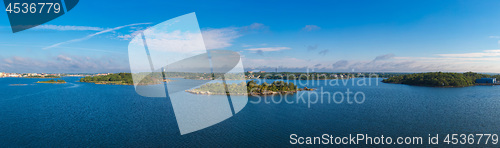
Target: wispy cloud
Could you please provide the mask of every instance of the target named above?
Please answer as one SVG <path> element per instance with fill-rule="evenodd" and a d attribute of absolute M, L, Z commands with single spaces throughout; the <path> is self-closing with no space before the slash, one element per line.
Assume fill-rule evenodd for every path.
<path fill-rule="evenodd" d="M 274 57 L 266 57 L 264 58 L 244 58 L 242 59 L 245 65 L 245 68 L 249 68 L 266 67 L 273 67 L 274 70 L 274 68 L 283 66 L 286 67 L 295 67 L 293 68 L 308 66 L 312 66 L 306 60 L 297 58 L 287 57 L 278 58 Z"/>
<path fill-rule="evenodd" d="M 474 58 L 489 57 L 493 57 L 500 56 L 500 49 L 497 49 L 493 50 L 485 50 L 482 52 L 470 53 L 452 54 L 437 54 L 437 56 L 446 57 L 463 58 Z"/>
<path fill-rule="evenodd" d="M 0 58 L 0 71 L 19 72 L 37 72 L 56 73 L 60 72 L 69 73 L 79 73 L 84 72 L 84 73 L 107 72 L 125 72 L 130 71 L 128 65 L 122 63 L 127 63 L 126 58 L 118 56 L 108 56 L 96 57 L 80 56 L 60 54 L 56 56 L 49 56 L 42 59 L 15 56 L 7 58 Z"/>
<path fill-rule="evenodd" d="M 267 30 L 269 29 L 269 27 L 261 23 L 252 23 L 251 25 L 247 26 L 240 27 L 240 31 L 243 32 L 252 31 Z"/>
<path fill-rule="evenodd" d="M 232 42 L 237 38 L 241 36 L 242 36 L 238 28 L 232 27 L 227 27 L 229 28 L 211 29 L 207 29 L 202 31 L 202 34 L 205 45 L 207 49 L 221 49 L 227 47 L 232 46 Z"/>
<path fill-rule="evenodd" d="M 496 62 L 473 61 L 482 58 L 463 58 L 455 59 L 443 57 L 398 57 L 393 54 L 385 54 L 374 57 L 372 60 L 339 60 L 331 64 L 326 64 L 332 61 L 332 59 L 324 61 L 317 59 L 308 60 L 295 58 L 285 57 L 282 58 L 272 57 L 260 59 L 250 59 L 248 58 L 244 59 L 245 65 L 247 69 L 273 70 L 274 68 L 278 67 L 283 71 L 291 71 L 304 72 L 313 68 L 317 71 L 344 72 L 350 72 L 354 71 L 359 72 L 433 72 L 437 71 L 458 72 L 474 71 L 475 72 L 500 72 L 500 66 L 497 66 Z M 500 61 L 500 57 L 495 59 Z M 317 64 L 321 62 L 321 66 Z"/>
<path fill-rule="evenodd" d="M 381 55 L 376 57 L 373 61 L 373 62 L 378 61 L 390 59 L 396 56 L 393 54 L 384 54 L 386 55 Z"/>
<path fill-rule="evenodd" d="M 152 24 L 150 23 L 134 23 L 136 24 L 131 24 L 117 27 L 103 30 L 96 33 L 91 34 L 84 37 L 67 41 L 54 44 L 50 46 L 43 48 L 44 49 L 48 49 L 60 46 L 61 45 L 77 42 L 78 42 L 82 41 L 87 40 L 95 36 L 106 33 L 121 29 L 127 27 L 135 26 L 139 25 L 143 25 Z"/>
<path fill-rule="evenodd" d="M 315 25 L 307 25 L 301 29 L 304 31 L 312 31 L 321 29 L 319 26 Z"/>
<path fill-rule="evenodd" d="M 342 69 L 347 67 L 349 63 L 347 60 L 340 60 L 338 61 L 333 64 L 332 63 L 332 68 L 335 69 Z"/>
<path fill-rule="evenodd" d="M 250 47 L 254 45 L 243 44 L 243 45 L 240 46 L 242 47 Z"/>
<path fill-rule="evenodd" d="M 58 55 L 56 59 L 60 61 L 72 61 L 72 58 L 62 55 Z"/>
<path fill-rule="evenodd" d="M 496 39 L 500 38 L 500 36 L 489 36 L 489 38 L 496 38 Z"/>
<path fill-rule="evenodd" d="M 308 46 L 307 47 L 308 52 L 309 51 L 318 49 L 318 45 L 310 45 Z"/>
<path fill-rule="evenodd" d="M 40 30 L 49 30 L 66 31 L 101 31 L 106 29 L 99 27 L 84 26 L 80 26 L 62 25 L 40 25 L 38 26 L 33 28 L 33 29 Z"/>
<path fill-rule="evenodd" d="M 147 29 L 147 27 L 143 27 L 133 26 L 132 28 L 131 26 L 128 34 L 123 34 L 117 33 L 119 34 L 115 37 L 122 40 L 130 40 L 138 34 L 142 32 L 146 29 Z"/>
<path fill-rule="evenodd" d="M 321 55 L 325 55 L 330 51 L 327 49 L 325 49 L 320 51 L 317 53 Z"/>
<path fill-rule="evenodd" d="M 214 28 L 210 28 L 201 30 L 201 34 L 196 31 L 195 32 L 176 30 L 172 29 L 171 31 L 157 30 L 159 28 L 150 28 L 146 31 L 145 31 L 148 44 L 150 50 L 166 51 L 180 53 L 192 53 L 201 52 L 200 48 L 201 49 L 221 49 L 232 46 L 234 40 L 244 34 L 241 30 L 244 28 L 244 30 L 258 29 L 262 26 L 261 24 L 257 25 L 253 24 L 254 25 L 239 27 Z M 118 37 L 124 39 L 129 39 L 135 37 L 134 33 L 120 36 Z M 137 40 L 131 42 L 143 42 L 138 40 Z M 140 33 L 140 30 L 136 31 Z"/>
<path fill-rule="evenodd" d="M 286 47 L 267 47 L 265 48 L 254 48 L 246 49 L 244 50 L 253 51 L 260 51 L 267 52 L 274 51 L 287 50 L 292 48 Z"/>
<path fill-rule="evenodd" d="M 232 46 L 232 42 L 236 39 L 242 36 L 247 33 L 252 32 L 256 32 L 264 30 L 266 30 L 270 27 L 265 26 L 264 24 L 258 23 L 252 23 L 251 25 L 239 27 L 230 27 L 213 29 L 213 28 L 204 29 L 202 30 L 202 34 L 205 45 L 207 49 L 220 49 Z M 248 47 L 251 45 L 243 45 Z"/>

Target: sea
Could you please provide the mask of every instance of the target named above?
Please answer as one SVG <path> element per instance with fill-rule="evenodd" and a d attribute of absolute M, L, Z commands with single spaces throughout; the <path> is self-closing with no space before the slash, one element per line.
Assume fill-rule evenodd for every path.
<path fill-rule="evenodd" d="M 78 82 L 79 77 L 63 77 L 67 84 L 39 84 L 35 82 L 48 79 L 26 78 L 0 78 L 0 147 L 181 147 L 194 146 L 213 147 L 217 146 L 232 147 L 264 147 L 295 146 L 291 136 L 304 137 L 320 137 L 326 134 L 336 137 L 347 137 L 359 134 L 376 137 L 392 137 L 395 142 L 397 137 L 423 137 L 423 144 L 398 145 L 402 146 L 429 146 L 428 137 L 439 135 L 439 146 L 478 146 L 475 144 L 450 144 L 442 143 L 447 134 L 500 134 L 500 86 L 478 86 L 454 88 L 425 87 L 383 83 L 378 78 L 359 78 L 340 80 L 303 80 L 293 82 L 300 87 L 314 88 L 314 91 L 302 91 L 289 96 L 285 101 L 282 96 L 250 96 L 247 105 L 239 112 L 226 120 L 201 130 L 181 135 L 176 120 L 171 101 L 166 97 L 151 98 L 139 95 L 131 85 L 103 85 Z M 354 144 L 330 144 L 337 146 L 363 146 L 365 142 Z M 258 80 L 259 83 L 266 82 L 270 83 L 276 80 Z M 307 146 L 321 146 L 316 143 Z"/>

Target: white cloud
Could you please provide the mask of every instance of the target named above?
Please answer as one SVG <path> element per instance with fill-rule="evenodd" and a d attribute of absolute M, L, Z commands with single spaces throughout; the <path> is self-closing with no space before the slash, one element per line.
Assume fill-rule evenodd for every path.
<path fill-rule="evenodd" d="M 177 31 L 166 33 L 163 31 L 148 31 L 150 35 L 148 35 L 148 45 L 162 47 L 165 49 L 182 49 L 182 51 L 177 52 L 189 52 L 195 50 L 203 49 L 204 48 L 198 45 L 194 45 L 191 43 L 199 43 L 202 39 L 206 49 L 221 49 L 232 46 L 235 39 L 236 39 L 251 31 L 255 31 L 264 30 L 269 28 L 263 24 L 259 23 L 254 23 L 247 26 L 237 27 L 215 28 L 209 28 L 201 30 L 202 37 L 201 39 L 198 33 L 194 33 Z M 131 28 L 132 33 L 128 34 L 121 34 L 117 36 L 118 39 L 129 40 L 136 36 L 136 35 L 141 32 L 146 28 L 138 27 Z M 251 45 L 243 45 L 248 47 Z M 149 39 L 150 38 L 154 40 Z"/>
<path fill-rule="evenodd" d="M 252 23 L 252 24 L 248 26 L 244 26 L 239 28 L 241 32 L 251 31 L 264 30 L 268 29 L 270 27 L 263 25 L 265 24 L 259 23 Z"/>
<path fill-rule="evenodd" d="M 135 36 L 132 34 L 126 34 L 124 35 L 118 35 L 117 38 L 125 40 L 129 40 L 133 37 Z M 136 33 L 135 35 L 137 35 Z"/>
<path fill-rule="evenodd" d="M 83 41 L 91 38 L 98 35 L 106 33 L 115 31 L 116 30 L 122 29 L 122 28 L 134 26 L 141 25 L 152 24 L 150 23 L 138 23 L 134 24 L 131 24 L 117 27 L 108 29 L 95 33 L 88 35 L 82 38 L 75 39 L 63 42 L 57 43 L 47 47 L 43 48 L 44 49 L 48 49 L 60 46 L 60 45 L 72 43 L 77 42 Z"/>
<path fill-rule="evenodd" d="M 315 25 L 307 25 L 303 28 L 301 29 L 304 31 L 312 31 L 321 29 L 319 26 Z"/>
<path fill-rule="evenodd" d="M 162 52 L 167 52 L 180 53 L 191 54 L 206 52 L 202 36 L 200 33 L 185 31 L 176 30 L 171 32 L 167 32 L 160 30 L 155 30 L 153 27 L 148 30 L 144 31 L 147 43 L 149 49 Z M 131 45 L 137 42 L 142 46 L 142 40 L 132 40 Z"/>
<path fill-rule="evenodd" d="M 253 51 L 258 51 L 267 52 L 274 51 L 287 50 L 292 48 L 286 47 L 267 47 L 265 48 L 254 48 L 246 49 L 244 50 Z"/>
<path fill-rule="evenodd" d="M 468 71 L 481 72 L 500 72 L 500 67 L 496 63 L 500 61 L 500 57 L 490 57 L 486 59 L 482 58 L 458 58 L 436 57 L 398 57 L 393 54 L 378 55 L 372 60 L 343 60 L 339 59 L 336 61 L 333 59 L 324 60 L 314 59 L 309 60 L 287 57 L 281 58 L 273 57 L 258 59 L 253 59 L 245 58 L 244 60 L 246 68 L 250 69 L 269 70 L 274 71 L 274 69 L 278 67 L 282 71 L 288 71 L 305 72 L 312 69 L 316 71 L 345 72 L 352 72 L 353 70 L 356 72 L 433 72 L 437 71 L 452 72 L 464 72 Z M 500 51 L 490 50 L 487 52 L 500 52 Z"/>
<path fill-rule="evenodd" d="M 265 30 L 269 28 L 263 24 L 259 23 L 252 23 L 252 24 L 248 26 L 236 27 L 228 27 L 224 28 L 212 29 L 211 28 L 202 30 L 203 39 L 206 47 L 208 49 L 220 49 L 232 46 L 232 42 L 236 39 L 240 37 L 244 34 L 252 31 L 256 31 Z"/>
<path fill-rule="evenodd" d="M 49 73 L 70 72 L 79 73 L 83 72 L 87 73 L 100 72 L 125 72 L 130 71 L 128 65 L 123 63 L 127 63 L 126 58 L 114 55 L 116 56 L 89 57 L 85 56 L 63 55 L 59 55 L 54 57 L 50 56 L 43 59 L 39 59 L 26 57 L 20 57 L 16 56 L 7 58 L 0 58 L 0 71 L 18 72 L 22 73 L 23 72 L 44 72 Z"/>
<path fill-rule="evenodd" d="M 242 36 L 238 30 L 238 28 L 232 27 L 227 27 L 229 28 L 213 29 L 207 29 L 202 31 L 203 38 L 205 45 L 207 49 L 221 49 L 227 47 L 232 46 L 232 42 L 237 38 L 241 36 Z"/>
<path fill-rule="evenodd" d="M 376 62 L 374 61 L 386 60 L 390 59 L 396 56 L 393 54 L 384 54 L 386 55 L 381 55 L 376 57 L 373 61 Z"/>
<path fill-rule="evenodd" d="M 500 50 L 496 49 L 497 50 L 485 50 L 482 52 L 470 53 L 452 54 L 437 54 L 437 56 L 453 58 L 473 58 L 490 57 L 495 57 L 500 56 Z"/>
<path fill-rule="evenodd" d="M 136 36 L 137 35 L 142 32 L 146 29 L 146 27 L 132 26 L 132 28 L 131 26 L 128 34 L 125 34 L 117 33 L 116 38 L 123 40 L 129 40 Z"/>
<path fill-rule="evenodd" d="M 71 61 L 73 60 L 69 57 L 62 55 L 58 55 L 57 58 L 57 60 L 67 61 Z"/>
<path fill-rule="evenodd" d="M 302 59 L 286 57 L 282 58 L 270 57 L 268 58 L 255 59 L 251 58 L 244 58 L 242 59 L 244 63 L 245 67 L 255 68 L 256 67 L 278 67 L 283 66 L 291 68 L 295 68 L 309 66 L 314 66 L 310 64 L 306 60 Z"/>
<path fill-rule="evenodd" d="M 103 28 L 98 27 L 84 26 L 79 26 L 61 25 L 40 25 L 38 26 L 33 28 L 33 29 L 42 30 L 50 30 L 67 31 L 100 31 L 105 29 Z"/>

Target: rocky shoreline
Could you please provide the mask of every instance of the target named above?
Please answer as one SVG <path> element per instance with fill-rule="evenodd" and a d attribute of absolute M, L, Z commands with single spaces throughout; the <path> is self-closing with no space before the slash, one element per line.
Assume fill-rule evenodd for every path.
<path fill-rule="evenodd" d="M 284 94 L 291 94 L 295 93 L 299 91 L 311 91 L 316 90 L 315 88 L 311 88 L 303 87 L 305 88 L 301 88 L 295 91 L 282 91 L 278 92 L 272 91 L 268 91 L 261 93 L 231 93 L 231 95 L 267 95 Z M 208 91 L 198 91 L 194 89 L 190 89 L 192 90 L 186 90 L 184 91 L 192 94 L 203 95 L 227 95 L 227 93 L 215 93 Z"/>

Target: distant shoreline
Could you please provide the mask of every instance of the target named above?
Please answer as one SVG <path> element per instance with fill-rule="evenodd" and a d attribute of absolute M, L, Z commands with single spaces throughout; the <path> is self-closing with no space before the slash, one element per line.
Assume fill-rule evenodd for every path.
<path fill-rule="evenodd" d="M 68 82 L 47 82 L 43 81 L 39 81 L 35 83 L 39 83 L 52 84 L 64 84 Z"/>
<path fill-rule="evenodd" d="M 496 85 L 500 85 L 500 84 L 496 83 L 493 81 L 490 83 L 485 83 L 477 82 L 478 79 L 489 78 L 500 78 L 500 75 L 489 75 L 476 73 L 472 72 L 460 73 L 454 73 L 432 72 L 427 73 L 420 73 L 397 76 L 381 80 L 383 83 L 400 84 L 415 86 L 431 87 L 446 88 L 452 88 L 457 87 L 455 88 L 474 86 Z"/>
<path fill-rule="evenodd" d="M 77 82 L 88 83 L 92 83 L 100 85 L 134 85 L 134 83 L 126 83 L 122 81 L 95 81 L 85 82 L 79 81 Z M 160 84 L 162 83 L 158 83 L 156 84 L 153 83 L 149 84 L 138 84 L 141 85 L 155 85 Z M 168 83 L 173 81 L 174 80 L 166 79 L 168 80 L 164 80 L 163 82 L 167 82 Z"/>

